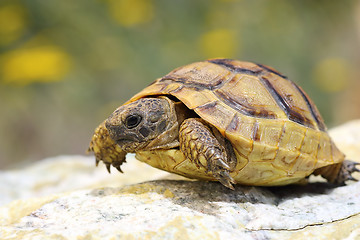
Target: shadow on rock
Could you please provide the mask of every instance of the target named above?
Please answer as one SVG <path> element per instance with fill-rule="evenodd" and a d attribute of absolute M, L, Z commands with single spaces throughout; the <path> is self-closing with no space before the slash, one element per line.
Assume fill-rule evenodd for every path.
<path fill-rule="evenodd" d="M 202 213 L 214 215 L 218 214 L 219 207 L 218 203 L 251 203 L 276 204 L 277 200 L 276 196 L 272 192 L 265 188 L 246 186 L 236 186 L 235 190 L 231 190 L 216 182 L 197 181 L 175 180 L 158 180 L 144 183 L 145 184 L 160 186 L 171 191 L 174 195 L 171 199 L 172 203 L 186 207 Z"/>
<path fill-rule="evenodd" d="M 308 196 L 325 195 L 330 193 L 332 191 L 338 187 L 338 186 L 325 182 L 312 182 L 314 183 L 309 183 L 305 185 L 290 185 L 275 187 L 268 187 L 267 189 L 275 195 L 276 195 L 279 200 L 284 199 L 289 199 L 298 198 L 306 196 Z"/>
<path fill-rule="evenodd" d="M 247 213 L 249 211 L 256 211 L 255 215 L 264 214 L 270 214 L 286 215 L 291 219 L 293 214 L 298 214 L 300 219 L 304 209 L 311 213 L 316 211 L 316 216 L 321 212 L 328 213 L 328 209 L 336 209 L 340 208 L 344 211 L 344 206 L 351 206 L 348 212 L 352 213 L 358 211 L 353 206 L 358 203 L 356 184 L 337 188 L 331 184 L 319 182 L 305 185 L 291 185 L 280 187 L 258 187 L 237 185 L 233 191 L 216 182 L 195 181 L 177 180 L 157 180 L 127 186 L 119 188 L 109 188 L 95 189 L 89 194 L 100 198 L 114 195 L 125 196 L 134 196 L 134 199 L 145 199 L 145 202 L 149 203 L 161 201 L 170 201 L 176 206 L 185 207 L 194 211 L 209 215 L 218 216 L 222 214 L 225 206 L 230 207 L 231 211 Z M 348 216 L 347 211 L 343 215 Z"/>

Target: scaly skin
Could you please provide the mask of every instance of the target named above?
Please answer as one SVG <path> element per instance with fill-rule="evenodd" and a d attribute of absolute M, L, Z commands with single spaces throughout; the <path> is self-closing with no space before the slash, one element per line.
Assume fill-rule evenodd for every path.
<path fill-rule="evenodd" d="M 105 126 L 105 120 L 97 127 L 90 143 L 89 147 L 88 152 L 94 152 L 96 160 L 96 167 L 100 161 L 103 161 L 109 173 L 110 173 L 110 167 L 111 165 L 117 169 L 118 171 L 122 172 L 120 167 L 123 162 L 125 162 L 125 157 L 127 153 L 125 152 L 110 138 L 109 133 Z"/>
<path fill-rule="evenodd" d="M 180 149 L 188 159 L 199 168 L 205 168 L 205 172 L 211 172 L 214 178 L 230 189 L 235 189 L 231 184 L 236 184 L 235 180 L 230 176 L 229 171 L 231 171 L 229 164 L 229 158 L 225 149 L 218 141 L 206 125 L 201 119 L 193 118 L 189 118 L 182 123 L 180 128 L 179 135 Z"/>
<path fill-rule="evenodd" d="M 344 160 L 342 163 L 331 165 L 318 169 L 314 171 L 314 175 L 319 175 L 319 174 L 330 182 L 336 185 L 345 185 L 345 182 L 349 180 L 354 181 L 359 181 L 353 177 L 352 173 L 356 172 L 360 172 L 360 171 L 357 167 L 360 163 L 355 162 L 350 160 Z"/>
<path fill-rule="evenodd" d="M 355 162 L 350 160 L 344 160 L 342 163 L 340 170 L 337 176 L 336 181 L 335 183 L 341 185 L 345 185 L 345 181 L 350 180 L 355 181 L 359 181 L 353 177 L 352 174 L 354 172 L 360 172 L 360 171 L 356 166 L 360 164 L 360 163 Z"/>

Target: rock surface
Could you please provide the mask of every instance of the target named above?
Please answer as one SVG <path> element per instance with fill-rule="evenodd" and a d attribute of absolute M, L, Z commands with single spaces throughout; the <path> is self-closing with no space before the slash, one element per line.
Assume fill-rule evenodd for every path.
<path fill-rule="evenodd" d="M 100 163 L 98 168 L 95 167 L 95 161 L 93 157 L 86 156 L 60 156 L 46 159 L 25 168 L 6 171 L 0 171 L 0 206 L 17 199 L 24 199 L 32 197 L 38 197 L 56 193 L 65 192 L 86 188 L 90 189 L 103 186 L 110 187 L 117 187 L 165 177 L 169 175 L 168 173 L 151 167 L 146 164 L 135 160 L 130 162 L 130 164 L 124 164 L 122 167 L 126 174 L 118 174 L 117 169 L 112 169 L 114 173 L 109 175 L 106 170 L 104 164 Z M 129 156 L 130 160 L 133 156 Z"/>
<path fill-rule="evenodd" d="M 6 239 L 16 235 L 20 239 L 36 237 L 43 238 L 54 238 L 61 237 L 67 239 L 85 238 L 90 236 L 95 239 L 125 239 L 129 237 L 136 239 L 277 239 L 311 239 L 310 234 L 314 235 L 315 239 L 342 239 L 360 227 L 360 183 L 334 189 L 324 184 L 311 184 L 306 187 L 299 186 L 269 189 L 250 187 L 237 187 L 235 191 L 228 190 L 216 183 L 164 180 L 132 185 L 120 188 L 101 188 L 90 190 L 80 190 L 65 194 L 33 200 L 30 205 L 36 204 L 33 209 L 29 209 L 27 204 L 23 205 L 24 201 L 15 201 L 6 208 L 21 214 L 5 220 L 1 233 L 1 239 Z"/>
<path fill-rule="evenodd" d="M 134 160 L 129 160 L 123 169 L 125 174 L 116 173 L 108 175 L 104 167 L 94 168 L 93 157 L 69 156 L 48 159 L 23 169 L 1 172 L 0 177 L 1 196 L 0 201 L 0 239 L 360 239 L 360 182 L 337 188 L 323 182 L 313 182 L 305 186 L 290 186 L 271 188 L 237 186 L 235 191 L 228 190 L 218 183 L 180 180 L 162 180 L 178 178 Z M 346 153 L 349 159 L 360 161 L 360 121 L 354 121 L 332 130 L 331 134 L 340 149 Z"/>

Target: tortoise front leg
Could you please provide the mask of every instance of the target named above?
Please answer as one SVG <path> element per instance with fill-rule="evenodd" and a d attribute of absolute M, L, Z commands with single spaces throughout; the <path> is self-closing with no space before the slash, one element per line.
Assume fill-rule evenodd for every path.
<path fill-rule="evenodd" d="M 105 121 L 99 125 L 96 129 L 93 136 L 88 149 L 88 152 L 94 152 L 96 160 L 96 166 L 98 166 L 99 161 L 103 161 L 109 173 L 110 173 L 110 169 L 111 165 L 117 169 L 118 171 L 122 172 L 121 167 L 120 169 L 121 164 L 125 161 L 126 152 L 121 149 L 110 137 L 108 131 L 105 126 Z"/>
<path fill-rule="evenodd" d="M 210 129 L 203 120 L 195 118 L 188 118 L 180 125 L 179 135 L 180 149 L 186 157 L 192 161 L 198 168 L 202 167 L 205 168 L 206 172 L 211 172 L 214 178 L 216 179 L 225 186 L 231 189 L 235 188 L 231 185 L 236 183 L 229 173 L 231 169 L 229 165 L 230 161 L 226 151 L 225 147 L 221 145 Z"/>

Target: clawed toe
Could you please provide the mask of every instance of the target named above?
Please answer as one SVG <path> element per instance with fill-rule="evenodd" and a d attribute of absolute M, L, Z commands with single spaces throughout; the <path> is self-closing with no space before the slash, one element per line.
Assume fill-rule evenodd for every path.
<path fill-rule="evenodd" d="M 229 170 L 230 170 L 230 166 L 223 161 L 222 159 L 217 159 L 215 162 L 217 166 L 218 166 L 224 169 Z"/>
<path fill-rule="evenodd" d="M 235 180 L 231 177 L 228 171 L 221 171 L 218 178 L 219 182 L 225 186 L 233 190 L 234 190 L 234 188 L 232 184 L 236 184 Z"/>
<path fill-rule="evenodd" d="M 123 162 L 116 161 L 112 163 L 112 166 L 116 168 L 119 172 L 123 173 L 122 169 L 120 167 Z"/>
<path fill-rule="evenodd" d="M 108 173 L 111 173 L 111 164 L 109 163 L 105 163 Z"/>
<path fill-rule="evenodd" d="M 356 167 L 359 166 L 360 166 L 360 163 L 355 163 L 357 164 L 354 164 L 352 171 L 353 172 L 360 172 L 360 169 Z"/>
<path fill-rule="evenodd" d="M 231 189 L 234 190 L 234 188 L 232 184 L 236 184 L 236 181 L 231 177 L 229 173 L 230 169 L 229 165 L 224 161 L 220 158 L 215 158 L 217 159 L 210 160 L 208 163 L 208 168 L 206 172 L 211 172 L 215 179 L 216 179 L 222 184 L 226 187 Z"/>
<path fill-rule="evenodd" d="M 120 168 L 122 167 L 120 167 L 123 162 L 127 162 L 125 160 L 123 161 L 113 161 L 112 163 L 106 162 L 102 160 L 98 160 L 100 159 L 96 158 L 95 163 L 96 167 L 97 167 L 100 161 L 102 161 L 105 165 L 108 172 L 111 173 L 111 166 L 112 166 L 118 170 L 119 172 L 123 173 L 122 169 Z"/>
<path fill-rule="evenodd" d="M 349 175 L 346 180 L 357 181 L 355 182 L 359 181 L 359 180 L 350 175 Z"/>
<path fill-rule="evenodd" d="M 351 161 L 349 160 L 345 160 L 342 164 L 342 166 L 339 172 L 336 182 L 340 184 L 340 185 L 344 185 L 346 180 L 347 182 L 348 180 L 353 181 L 359 181 L 359 180 L 353 177 L 352 174 L 352 173 L 356 172 L 360 172 L 360 169 L 356 167 L 359 165 L 360 165 L 360 163 Z"/>
<path fill-rule="evenodd" d="M 354 172 L 360 172 L 360 169 L 357 168 L 358 165 L 360 165 L 360 163 L 351 161 L 350 160 L 345 160 L 343 163 L 344 170 L 345 168 L 346 170 L 347 171 L 351 173 Z"/>
<path fill-rule="evenodd" d="M 209 162 L 208 168 L 214 177 L 222 184 L 226 187 L 231 189 L 234 190 L 234 188 L 232 184 L 236 184 L 236 181 L 231 177 L 229 173 L 230 169 L 230 166 L 226 163 L 220 157 Z"/>

